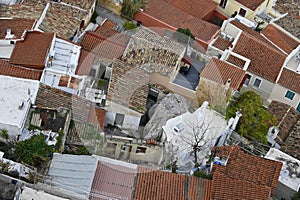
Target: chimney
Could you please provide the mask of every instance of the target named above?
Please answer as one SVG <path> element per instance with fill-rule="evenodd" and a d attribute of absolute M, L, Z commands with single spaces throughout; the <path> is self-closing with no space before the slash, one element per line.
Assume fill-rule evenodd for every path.
<path fill-rule="evenodd" d="M 6 33 L 5 39 L 11 39 L 15 36 L 12 34 L 11 33 L 11 29 L 9 28 L 7 28 Z"/>

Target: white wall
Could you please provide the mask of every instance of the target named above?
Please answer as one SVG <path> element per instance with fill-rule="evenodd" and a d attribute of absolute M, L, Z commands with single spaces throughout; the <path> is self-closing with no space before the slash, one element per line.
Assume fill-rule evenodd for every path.
<path fill-rule="evenodd" d="M 299 94 L 295 92 L 295 96 L 294 96 L 293 100 L 291 100 L 285 97 L 286 93 L 288 90 L 289 89 L 285 88 L 278 84 L 276 84 L 269 98 L 271 100 L 269 101 L 276 100 L 282 102 L 294 107 L 296 109 L 298 105 L 300 102 L 300 94 Z M 293 92 L 295 91 L 289 90 Z"/>

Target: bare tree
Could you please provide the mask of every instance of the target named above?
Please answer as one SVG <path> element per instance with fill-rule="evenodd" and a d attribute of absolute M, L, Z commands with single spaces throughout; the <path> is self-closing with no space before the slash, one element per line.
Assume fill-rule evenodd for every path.
<path fill-rule="evenodd" d="M 199 165 L 198 160 L 198 152 L 202 151 L 211 146 L 212 142 L 212 138 L 209 137 L 208 133 L 211 128 L 211 122 L 206 122 L 205 119 L 196 119 L 189 121 L 185 121 L 185 123 L 189 129 L 190 130 L 180 132 L 180 136 L 183 142 L 187 144 L 191 150 L 191 154 L 194 158 L 194 162 L 195 166 Z"/>

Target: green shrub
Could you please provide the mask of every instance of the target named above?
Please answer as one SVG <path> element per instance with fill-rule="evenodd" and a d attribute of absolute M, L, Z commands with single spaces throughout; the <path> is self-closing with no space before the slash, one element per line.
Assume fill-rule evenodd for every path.
<path fill-rule="evenodd" d="M 138 26 L 134 23 L 130 21 L 126 21 L 123 25 L 123 28 L 126 30 L 130 30 L 138 28 L 136 27 Z"/>

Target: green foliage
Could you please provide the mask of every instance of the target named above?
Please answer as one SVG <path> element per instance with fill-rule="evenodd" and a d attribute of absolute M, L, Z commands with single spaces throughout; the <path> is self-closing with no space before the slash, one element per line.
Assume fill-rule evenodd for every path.
<path fill-rule="evenodd" d="M 172 173 L 177 173 L 177 170 L 178 168 L 176 164 L 176 160 L 175 162 L 168 162 L 166 166 L 166 169 L 171 170 Z"/>
<path fill-rule="evenodd" d="M 268 132 L 269 127 L 276 125 L 276 120 L 264 107 L 260 96 L 256 93 L 252 91 L 249 91 L 244 93 L 239 97 L 237 99 L 233 99 L 230 104 L 227 108 L 226 113 L 226 118 L 228 119 L 235 116 L 237 111 L 241 109 L 242 113 L 242 117 L 240 119 L 236 130 L 240 135 L 245 137 L 251 140 L 258 140 L 265 143 L 267 142 L 266 136 Z"/>
<path fill-rule="evenodd" d="M 36 135 L 29 139 L 18 143 L 16 144 L 14 154 L 15 159 L 19 162 L 23 162 L 27 164 L 31 165 L 35 167 L 39 167 L 43 166 L 48 159 L 49 154 L 50 156 L 55 151 L 54 146 L 48 146 L 45 142 L 44 136 L 42 134 L 40 135 Z"/>
<path fill-rule="evenodd" d="M 299 191 L 295 193 L 291 198 L 291 200 L 300 200 L 300 191 Z"/>
<path fill-rule="evenodd" d="M 91 18 L 91 22 L 94 23 L 96 23 L 96 18 L 99 16 L 97 12 L 95 11 L 97 10 L 95 10 Z"/>
<path fill-rule="evenodd" d="M 123 28 L 126 30 L 130 30 L 138 28 L 136 27 L 138 26 L 134 23 L 130 21 L 126 21 L 125 23 L 124 21 Z"/>
<path fill-rule="evenodd" d="M 212 180 L 212 174 L 208 174 L 202 171 L 198 171 L 194 172 L 193 176 L 206 179 Z"/>
<path fill-rule="evenodd" d="M 178 28 L 174 34 L 175 39 L 179 42 L 183 43 L 187 43 L 190 39 L 193 39 L 194 41 L 195 37 L 191 32 L 189 28 L 184 29 L 182 28 Z"/>
<path fill-rule="evenodd" d="M 129 20 L 132 20 L 134 16 L 134 15 L 140 7 L 141 9 L 145 8 L 146 4 L 147 4 L 146 0 L 123 0 L 121 12 L 121 16 Z"/>
<path fill-rule="evenodd" d="M 9 138 L 8 131 L 5 129 L 1 129 L 0 131 L 1 137 L 5 139 L 6 140 L 10 139 Z"/>

